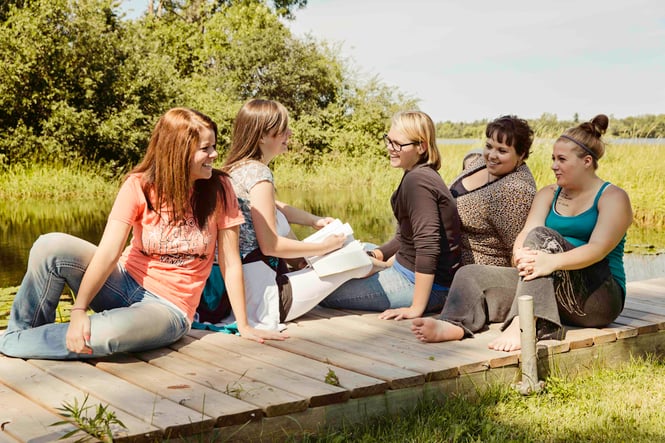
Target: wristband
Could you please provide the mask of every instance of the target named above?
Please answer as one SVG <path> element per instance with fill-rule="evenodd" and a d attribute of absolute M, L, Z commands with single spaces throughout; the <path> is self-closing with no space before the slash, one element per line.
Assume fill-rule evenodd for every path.
<path fill-rule="evenodd" d="M 366 251 L 367 255 L 373 258 L 377 258 L 373 250 L 370 250 Z"/>

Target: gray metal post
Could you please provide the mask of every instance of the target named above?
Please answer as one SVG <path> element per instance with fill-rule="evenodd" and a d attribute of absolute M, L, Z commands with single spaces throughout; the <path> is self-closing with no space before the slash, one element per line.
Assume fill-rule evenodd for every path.
<path fill-rule="evenodd" d="M 523 295 L 518 298 L 518 311 L 521 334 L 521 361 L 522 381 L 518 383 L 517 388 L 521 394 L 526 395 L 540 391 L 543 387 L 543 382 L 538 380 L 536 345 L 536 332 L 535 321 L 533 306 L 533 297 L 529 295 Z"/>

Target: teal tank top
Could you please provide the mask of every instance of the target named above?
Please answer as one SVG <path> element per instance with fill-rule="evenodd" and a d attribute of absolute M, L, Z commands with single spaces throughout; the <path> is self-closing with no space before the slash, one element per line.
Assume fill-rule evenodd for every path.
<path fill-rule="evenodd" d="M 556 202 L 561 191 L 561 188 L 557 188 L 550 210 L 545 221 L 545 226 L 557 231 L 568 241 L 576 247 L 586 244 L 589 240 L 598 219 L 598 202 L 605 188 L 611 184 L 606 181 L 601 187 L 594 200 L 593 206 L 586 211 L 576 216 L 565 216 L 558 214 L 555 208 Z M 625 239 L 625 234 L 621 240 L 613 250 L 607 256 L 609 263 L 610 271 L 613 277 L 626 293 L 626 280 L 623 262 L 623 258 Z"/>

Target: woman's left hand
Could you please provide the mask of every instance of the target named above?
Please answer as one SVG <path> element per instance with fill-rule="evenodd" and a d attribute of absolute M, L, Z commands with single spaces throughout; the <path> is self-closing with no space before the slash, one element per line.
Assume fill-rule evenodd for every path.
<path fill-rule="evenodd" d="M 331 217 L 319 217 L 313 224 L 312 222 L 312 227 L 317 230 L 319 230 L 329 224 L 333 222 L 335 219 Z"/>
<path fill-rule="evenodd" d="M 383 313 L 379 314 L 378 318 L 386 320 L 392 319 L 396 320 L 411 319 L 416 318 L 422 316 L 423 312 L 412 307 L 406 307 L 402 308 L 398 308 L 385 310 Z"/>
<path fill-rule="evenodd" d="M 520 275 L 524 281 L 529 281 L 539 277 L 550 276 L 556 269 L 557 271 L 555 254 L 551 254 L 541 251 L 535 251 L 535 253 L 523 258 L 518 261 L 517 266 Z"/>
<path fill-rule="evenodd" d="M 247 325 L 245 326 L 238 326 L 238 330 L 242 338 L 255 341 L 263 344 L 265 340 L 278 340 L 282 341 L 290 337 L 287 333 L 269 330 L 256 329 Z"/>

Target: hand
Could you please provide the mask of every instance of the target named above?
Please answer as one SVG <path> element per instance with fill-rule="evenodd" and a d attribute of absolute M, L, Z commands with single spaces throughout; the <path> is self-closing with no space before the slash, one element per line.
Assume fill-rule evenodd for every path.
<path fill-rule="evenodd" d="M 343 234 L 332 234 L 324 239 L 322 243 L 327 253 L 333 251 L 342 247 L 347 237 Z"/>
<path fill-rule="evenodd" d="M 370 260 L 372 264 L 372 267 L 368 274 L 361 278 L 366 278 L 374 274 L 390 267 L 391 265 L 386 262 L 380 260 L 376 258 L 369 256 Z"/>
<path fill-rule="evenodd" d="M 383 313 L 379 314 L 378 318 L 381 319 L 387 320 L 391 319 L 398 320 L 417 318 L 423 315 L 423 310 L 419 310 L 412 307 L 405 307 L 403 308 L 389 309 L 384 311 Z"/>
<path fill-rule="evenodd" d="M 242 326 L 238 325 L 238 329 L 242 338 L 255 341 L 259 343 L 263 343 L 267 340 L 278 340 L 282 341 L 290 337 L 287 333 L 269 330 L 265 330 L 253 328 L 248 325 L 244 325 Z"/>
<path fill-rule="evenodd" d="M 520 259 L 517 264 L 517 268 L 524 281 L 529 281 L 539 277 L 549 276 L 555 271 L 557 270 L 556 263 L 556 254 L 551 254 L 541 251 L 532 251 L 533 253 Z"/>
<path fill-rule="evenodd" d="M 311 226 L 315 229 L 318 230 L 329 224 L 335 220 L 334 218 L 330 217 L 319 217 L 318 219 L 313 222 Z"/>
<path fill-rule="evenodd" d="M 523 247 L 514 251 L 513 255 L 513 259 L 516 268 L 522 260 L 531 261 L 538 252 L 528 247 Z"/>
<path fill-rule="evenodd" d="M 79 310 L 78 309 L 71 312 L 70 322 L 67 330 L 66 339 L 66 343 L 67 349 L 74 353 L 83 354 L 92 354 L 92 350 L 89 345 L 91 333 L 90 319 L 89 318 L 85 311 Z"/>

